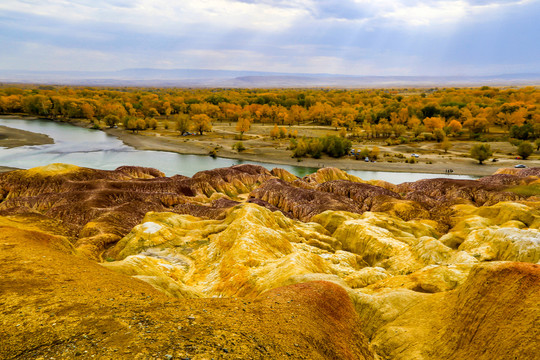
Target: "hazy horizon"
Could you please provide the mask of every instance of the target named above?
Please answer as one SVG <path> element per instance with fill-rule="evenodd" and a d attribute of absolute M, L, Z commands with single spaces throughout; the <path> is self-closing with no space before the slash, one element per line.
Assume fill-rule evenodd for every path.
<path fill-rule="evenodd" d="M 34 0 L 5 0 L 0 3 L 0 39 L 5 50 L 0 58 L 0 69 L 35 71 L 113 71 L 132 68 L 243 70 L 288 73 L 316 73 L 367 76 L 462 76 L 540 72 L 540 26 L 537 18 L 540 13 L 540 0 L 455 0 L 445 1 L 423 0 L 372 1 L 362 0 L 233 0 L 218 0 L 173 2 L 162 0 L 52 0 L 46 2 Z"/>

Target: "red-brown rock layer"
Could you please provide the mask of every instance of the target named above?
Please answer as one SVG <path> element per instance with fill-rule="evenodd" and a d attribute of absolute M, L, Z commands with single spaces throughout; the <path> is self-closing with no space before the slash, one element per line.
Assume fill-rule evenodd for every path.
<path fill-rule="evenodd" d="M 357 213 L 362 212 L 362 206 L 346 196 L 332 194 L 314 189 L 308 189 L 296 187 L 282 180 L 274 179 L 266 182 L 261 186 L 250 193 L 250 196 L 264 201 L 284 211 L 293 215 L 293 217 L 302 221 L 309 221 L 311 217 L 327 210 L 339 210 Z"/>
<path fill-rule="evenodd" d="M 108 247 L 116 242 L 138 223 L 148 211 L 171 211 L 209 218 L 222 218 L 227 209 L 237 204 L 233 201 L 213 201 L 208 198 L 215 194 L 226 197 L 248 192 L 273 176 L 267 170 L 259 166 L 247 165 L 238 165 L 230 168 L 218 169 L 200 172 L 189 178 L 182 176 L 165 177 L 162 173 L 154 169 L 129 166 L 123 166 L 113 171 L 109 171 L 80 168 L 67 172 L 16 171 L 0 174 L 0 186 L 1 192 L 0 214 L 7 215 L 22 213 L 36 212 L 61 221 L 72 228 L 72 236 L 77 242 L 76 246 L 81 248 L 88 256 L 96 257 Z"/>

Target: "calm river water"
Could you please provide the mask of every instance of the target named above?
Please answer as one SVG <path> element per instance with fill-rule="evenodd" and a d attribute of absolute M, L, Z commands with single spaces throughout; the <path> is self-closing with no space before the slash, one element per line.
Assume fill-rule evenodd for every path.
<path fill-rule="evenodd" d="M 222 158 L 212 158 L 208 156 L 178 154 L 171 152 L 138 150 L 126 145 L 120 140 L 101 131 L 82 128 L 64 123 L 59 123 L 47 120 L 7 119 L 0 118 L 0 125 L 32 132 L 45 134 L 51 137 L 55 143 L 50 145 L 28 146 L 17 147 L 12 149 L 0 148 L 0 165 L 26 169 L 53 163 L 64 163 L 93 168 L 111 170 L 123 165 L 132 165 L 157 168 L 162 171 L 168 176 L 178 174 L 190 176 L 200 171 L 246 163 L 261 165 L 268 169 L 280 167 L 300 177 L 316 172 L 317 168 L 310 168 Z M 359 177 L 365 180 L 378 179 L 387 181 L 395 184 L 429 178 L 448 177 L 459 179 L 474 179 L 470 176 L 417 173 L 406 173 L 371 171 L 349 170 L 348 173 Z"/>

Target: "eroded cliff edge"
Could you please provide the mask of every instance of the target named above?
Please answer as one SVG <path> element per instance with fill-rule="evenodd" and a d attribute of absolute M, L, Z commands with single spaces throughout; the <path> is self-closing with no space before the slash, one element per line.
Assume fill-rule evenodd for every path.
<path fill-rule="evenodd" d="M 153 168 L 124 167 L 108 172 L 55 163 L 49 166 L 0 174 L 0 208 L 2 285 L 2 358 L 49 356 L 70 358 L 75 355 L 199 358 L 385 358 L 392 359 L 485 358 L 538 358 L 537 342 L 540 319 L 540 233 L 540 169 L 507 170 L 478 180 L 435 179 L 395 185 L 379 181 L 367 182 L 330 167 L 301 179 L 282 170 L 243 165 L 201 172 L 190 178 L 181 176 L 167 177 Z"/>

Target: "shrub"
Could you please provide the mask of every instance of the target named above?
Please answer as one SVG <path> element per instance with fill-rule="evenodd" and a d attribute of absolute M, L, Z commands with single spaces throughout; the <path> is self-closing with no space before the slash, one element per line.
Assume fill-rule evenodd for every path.
<path fill-rule="evenodd" d="M 297 158 L 305 157 L 308 152 L 308 147 L 304 139 L 299 139 L 301 140 L 298 140 L 296 147 L 293 151 L 293 156 Z"/>
<path fill-rule="evenodd" d="M 322 142 L 318 139 L 314 139 L 308 143 L 308 152 L 312 157 L 317 159 L 321 157 L 322 155 L 323 150 L 324 150 Z"/>
<path fill-rule="evenodd" d="M 444 140 L 446 136 L 445 132 L 441 129 L 436 129 L 434 132 L 434 136 L 436 141 L 440 143 L 440 142 Z"/>
<path fill-rule="evenodd" d="M 323 147 L 323 152 L 332 157 L 341 157 L 349 153 L 352 146 L 352 144 L 350 140 L 339 137 L 338 136 L 330 135 L 331 136 L 326 136 L 322 139 Z"/>
<path fill-rule="evenodd" d="M 399 144 L 405 144 L 409 143 L 409 139 L 402 136 L 401 136 L 398 138 Z"/>
<path fill-rule="evenodd" d="M 534 151 L 534 147 L 533 146 L 530 142 L 526 141 L 524 141 L 518 146 L 517 150 L 517 154 L 523 158 L 523 159 L 527 159 Z"/>
<path fill-rule="evenodd" d="M 363 160 L 367 157 L 369 157 L 370 152 L 368 148 L 367 147 L 361 150 L 358 150 L 358 148 L 355 152 L 355 159 L 358 160 Z"/>
<path fill-rule="evenodd" d="M 289 141 L 289 145 L 287 149 L 290 150 L 294 150 L 296 148 L 298 141 L 296 139 L 292 138 Z"/>
<path fill-rule="evenodd" d="M 470 157 L 474 159 L 478 160 L 479 164 L 483 164 L 483 161 L 487 159 L 493 155 L 491 148 L 489 144 L 476 144 L 471 148 L 470 153 Z"/>
<path fill-rule="evenodd" d="M 416 158 L 412 157 L 408 158 L 405 162 L 408 163 L 413 164 L 417 162 Z"/>
<path fill-rule="evenodd" d="M 244 151 L 246 149 L 244 145 L 240 140 L 239 142 L 235 143 L 232 148 L 235 149 L 239 152 Z"/>

